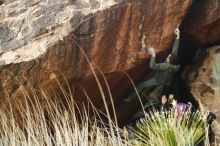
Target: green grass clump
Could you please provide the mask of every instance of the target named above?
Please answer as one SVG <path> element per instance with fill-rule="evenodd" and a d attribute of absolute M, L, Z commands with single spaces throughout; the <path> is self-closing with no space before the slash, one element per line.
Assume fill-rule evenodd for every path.
<path fill-rule="evenodd" d="M 200 111 L 198 111 L 194 113 L 192 113 L 188 111 L 181 115 L 179 115 L 177 111 L 170 111 L 164 112 L 152 111 L 152 112 L 148 114 L 147 113 L 145 118 L 141 119 L 135 128 L 131 128 L 131 136 L 137 145 L 164 146 L 192 146 L 200 144 L 202 142 L 206 143 L 207 146 L 209 144 L 205 142 L 208 137 L 207 138 L 208 126 L 206 120 L 205 120 L 207 116 Z"/>

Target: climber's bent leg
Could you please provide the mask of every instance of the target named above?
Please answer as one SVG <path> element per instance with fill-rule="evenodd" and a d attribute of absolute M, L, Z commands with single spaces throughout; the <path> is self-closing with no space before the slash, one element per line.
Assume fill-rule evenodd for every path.
<path fill-rule="evenodd" d="M 158 86 L 159 84 L 153 77 L 152 79 L 145 81 L 142 82 L 136 86 L 136 90 L 133 91 L 130 95 L 130 96 L 123 101 L 127 101 L 125 102 L 130 101 L 131 101 L 131 99 L 135 98 L 137 94 L 138 91 L 138 94 L 140 92 L 145 88 L 149 87 Z M 135 91 L 137 90 L 137 92 Z"/>
<path fill-rule="evenodd" d="M 160 97 L 161 97 L 163 93 L 163 89 L 164 87 L 165 86 L 161 85 L 157 87 L 148 95 L 147 99 L 148 97 L 148 101 L 150 101 L 154 103 L 160 103 Z"/>
<path fill-rule="evenodd" d="M 137 91 L 140 92 L 145 88 L 148 87 L 158 86 L 160 84 L 154 79 L 156 78 L 152 78 L 152 79 L 142 82 L 136 86 Z"/>

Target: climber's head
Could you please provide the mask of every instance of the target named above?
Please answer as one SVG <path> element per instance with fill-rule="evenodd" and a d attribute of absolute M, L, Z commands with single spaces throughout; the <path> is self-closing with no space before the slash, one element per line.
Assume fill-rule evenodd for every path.
<path fill-rule="evenodd" d="M 161 102 L 162 104 L 166 104 L 168 100 L 166 96 L 167 95 L 163 95 L 161 98 Z"/>
<path fill-rule="evenodd" d="M 166 59 L 167 62 L 171 64 L 175 63 L 174 62 L 174 57 L 170 54 L 169 54 Z"/>

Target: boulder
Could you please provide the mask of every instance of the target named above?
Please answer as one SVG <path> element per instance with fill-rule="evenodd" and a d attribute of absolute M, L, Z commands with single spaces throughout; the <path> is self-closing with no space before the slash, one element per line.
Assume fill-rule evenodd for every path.
<path fill-rule="evenodd" d="M 202 0 L 198 1 L 195 1 L 190 9 L 189 13 L 184 21 L 183 26 L 183 31 L 192 42 L 195 47 L 201 47 L 219 44 L 220 40 L 220 13 L 220 0 Z"/>
<path fill-rule="evenodd" d="M 183 53 L 184 58 L 188 59 L 193 53 L 191 52 L 197 52 L 193 60 L 190 64 L 185 70 L 183 74 L 185 80 L 193 95 L 197 101 L 200 101 L 203 106 L 215 114 L 217 118 L 217 122 L 214 126 L 214 130 L 219 142 L 220 140 L 220 120 L 219 115 L 220 117 L 220 111 L 218 106 L 220 102 L 219 98 L 220 94 L 219 73 L 219 55 L 220 47 L 218 46 L 220 43 L 220 0 L 204 0 L 202 1 L 194 1 L 192 6 L 189 11 L 189 12 L 183 23 L 183 32 L 188 44 L 185 46 Z"/>
<path fill-rule="evenodd" d="M 112 0 L 100 1 L 93 0 L 93 1 L 51 0 L 46 1 L 36 0 L 12 0 L 3 2 L 0 6 L 0 61 L 4 62 L 0 71 L 0 78 L 1 100 L 3 105 L 7 105 L 7 96 L 11 99 L 19 100 L 22 95 L 23 87 L 28 90 L 27 86 L 31 84 L 34 88 L 41 87 L 50 95 L 54 94 L 54 90 L 58 89 L 57 79 L 63 87 L 67 84 L 74 84 L 74 97 L 77 102 L 81 103 L 86 100 L 81 88 L 84 87 L 91 99 L 98 108 L 103 108 L 103 104 L 97 84 L 91 67 L 94 67 L 99 78 L 102 76 L 98 72 L 97 67 L 105 75 L 111 90 L 117 111 L 121 108 L 120 103 L 123 97 L 131 85 L 130 81 L 127 77 L 124 72 L 128 72 L 131 77 L 135 82 L 144 76 L 149 76 L 148 63 L 149 56 L 146 51 L 141 49 L 141 40 L 144 32 L 147 38 L 147 45 L 155 47 L 162 59 L 169 52 L 174 41 L 174 29 L 180 25 L 193 0 L 161 0 L 157 1 L 147 0 L 144 1 L 140 0 L 132 1 L 128 0 L 116 1 Z M 124 110 L 129 114 L 120 121 L 126 121 L 135 110 Z M 104 89 L 103 93 L 109 96 L 103 79 L 101 78 L 102 85 Z"/>
<path fill-rule="evenodd" d="M 196 99 L 198 101 L 201 103 L 203 108 L 204 108 L 208 111 L 213 112 L 216 116 L 217 117 L 216 122 L 213 127 L 215 133 L 218 140 L 219 142 L 220 140 L 220 107 L 219 109 L 220 101 L 220 70 L 219 66 L 220 58 L 220 46 L 216 46 L 209 48 L 206 50 L 199 50 L 196 55 L 195 60 L 195 62 L 186 68 L 183 75 L 185 79 L 191 90 L 191 92 Z"/>

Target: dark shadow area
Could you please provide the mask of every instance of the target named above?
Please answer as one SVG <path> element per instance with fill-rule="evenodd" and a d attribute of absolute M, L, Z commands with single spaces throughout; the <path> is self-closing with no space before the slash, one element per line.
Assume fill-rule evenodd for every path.
<path fill-rule="evenodd" d="M 190 102 L 197 108 L 199 107 L 198 103 L 195 99 L 191 93 L 189 88 L 186 84 L 186 83 L 182 77 L 182 74 L 185 68 L 193 62 L 193 59 L 197 50 L 197 48 L 195 48 L 189 37 L 184 34 L 182 34 L 180 42 L 180 46 L 179 53 L 178 52 L 179 59 L 178 61 L 181 67 L 178 73 L 175 74 L 173 80 L 173 86 L 172 84 L 173 89 L 172 89 L 174 94 L 177 99 L 178 102 L 182 102 L 185 103 Z"/>

